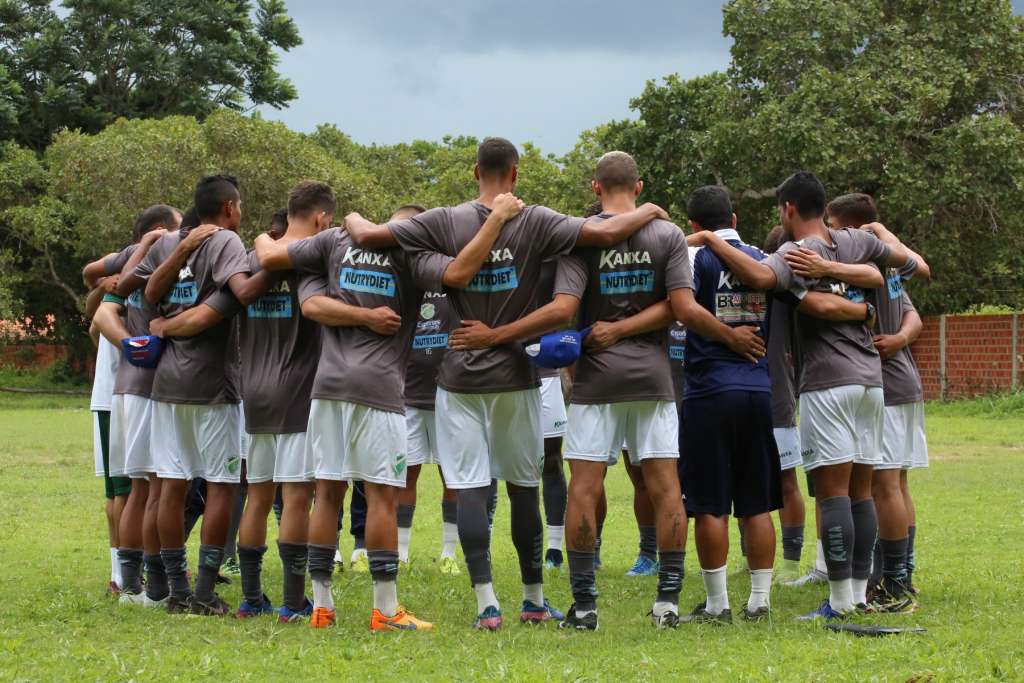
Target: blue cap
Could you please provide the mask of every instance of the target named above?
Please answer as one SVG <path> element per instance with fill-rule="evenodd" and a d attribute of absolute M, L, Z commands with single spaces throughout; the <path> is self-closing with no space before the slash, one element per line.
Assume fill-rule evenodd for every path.
<path fill-rule="evenodd" d="M 123 339 L 121 343 L 125 358 L 132 365 L 145 368 L 155 368 L 162 353 L 164 344 L 162 338 L 155 336 L 139 336 Z"/>
<path fill-rule="evenodd" d="M 581 354 L 583 340 L 590 331 L 590 327 L 580 331 L 569 330 L 553 332 L 543 336 L 538 343 L 527 346 L 526 351 L 531 360 L 538 366 L 551 369 L 566 367 L 577 361 Z"/>

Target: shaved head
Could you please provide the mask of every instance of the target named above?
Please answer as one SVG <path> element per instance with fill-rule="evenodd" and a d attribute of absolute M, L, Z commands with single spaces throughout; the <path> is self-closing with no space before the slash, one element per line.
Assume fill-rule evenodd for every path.
<path fill-rule="evenodd" d="M 639 181 L 639 173 L 637 165 L 633 157 L 623 151 L 612 151 L 605 154 L 599 159 L 595 172 L 595 181 L 606 191 L 624 190 L 633 191 Z"/>

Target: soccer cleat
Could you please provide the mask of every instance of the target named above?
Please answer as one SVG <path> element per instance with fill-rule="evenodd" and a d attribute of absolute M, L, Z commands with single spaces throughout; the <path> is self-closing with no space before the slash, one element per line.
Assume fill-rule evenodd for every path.
<path fill-rule="evenodd" d="M 228 616 L 231 612 L 231 606 L 218 595 L 214 592 L 212 600 L 206 602 L 197 599 L 195 595 L 191 598 L 189 613 L 193 615 L 202 616 Z"/>
<path fill-rule="evenodd" d="M 536 624 L 551 620 L 562 621 L 566 616 L 553 607 L 546 598 L 543 605 L 539 606 L 528 600 L 523 600 L 520 619 L 522 623 L 531 623 Z"/>
<path fill-rule="evenodd" d="M 887 582 L 880 586 L 870 605 L 873 610 L 880 613 L 897 614 L 910 614 L 917 610 L 918 605 L 913 596 L 903 585 L 897 582 Z"/>
<path fill-rule="evenodd" d="M 439 569 L 442 574 L 453 576 L 457 576 L 461 574 L 461 569 L 459 568 L 457 560 L 453 557 L 450 556 L 440 557 L 440 564 Z"/>
<path fill-rule="evenodd" d="M 234 576 L 241 576 L 241 571 L 238 559 L 234 557 L 230 557 L 224 561 L 222 567 L 222 571 L 225 575 Z"/>
<path fill-rule="evenodd" d="M 106 589 L 106 593 L 108 596 L 117 597 L 120 595 L 121 591 L 120 587 L 115 580 L 109 581 Z"/>
<path fill-rule="evenodd" d="M 826 573 L 821 571 L 816 568 L 813 568 L 804 575 L 794 580 L 781 582 L 781 585 L 789 587 L 801 587 L 807 585 L 827 583 L 828 577 Z"/>
<path fill-rule="evenodd" d="M 257 617 L 265 615 L 278 613 L 272 605 L 267 595 L 263 594 L 261 602 L 256 604 L 250 604 L 247 600 L 243 600 L 234 616 L 240 619 Z"/>
<path fill-rule="evenodd" d="M 546 550 L 544 568 L 553 571 L 559 571 L 562 569 L 564 560 L 562 551 L 560 549 L 550 548 Z"/>
<path fill-rule="evenodd" d="M 355 556 L 351 562 L 350 567 L 353 572 L 358 573 L 369 573 L 369 566 L 368 557 L 364 551 Z"/>
<path fill-rule="evenodd" d="M 751 611 L 745 607 L 742 614 L 745 621 L 758 622 L 770 619 L 770 608 L 767 606 L 762 606 L 753 611 Z"/>
<path fill-rule="evenodd" d="M 293 623 L 310 617 L 313 610 L 313 603 L 307 598 L 302 609 L 297 611 L 291 609 L 286 605 L 282 605 L 277 611 L 279 623 Z"/>
<path fill-rule="evenodd" d="M 222 573 L 218 573 L 215 583 L 219 585 L 229 585 L 232 583 L 231 579 Z"/>
<path fill-rule="evenodd" d="M 796 618 L 800 621 L 812 621 L 821 619 L 829 622 L 843 620 L 847 618 L 847 614 L 834 610 L 831 606 L 827 597 L 816 610 Z"/>
<path fill-rule="evenodd" d="M 402 607 L 399 607 L 397 613 L 391 617 L 384 616 L 377 608 L 373 609 L 370 622 L 370 630 L 374 632 L 387 631 L 402 631 L 433 630 L 433 624 L 418 619 Z"/>
<path fill-rule="evenodd" d="M 321 607 L 314 607 L 312 610 L 309 623 L 311 628 L 320 629 L 329 627 L 334 625 L 336 618 L 336 611 L 333 609 L 329 609 Z"/>
<path fill-rule="evenodd" d="M 634 577 L 645 576 L 657 576 L 659 571 L 659 565 L 658 561 L 643 555 L 639 555 L 636 560 L 633 566 L 626 572 L 626 576 Z"/>
<path fill-rule="evenodd" d="M 172 595 L 168 596 L 165 605 L 168 614 L 188 614 L 191 610 L 192 595 L 190 594 L 184 598 L 178 598 Z"/>
<path fill-rule="evenodd" d="M 677 611 L 667 610 L 659 616 L 655 616 L 653 610 L 647 614 L 650 616 L 655 627 L 660 629 L 675 628 L 678 626 L 681 621 Z"/>
<path fill-rule="evenodd" d="M 856 603 L 854 606 L 854 611 L 859 615 L 867 615 L 872 614 L 876 612 L 876 608 L 872 605 L 868 603 Z"/>
<path fill-rule="evenodd" d="M 119 597 L 118 602 L 120 606 L 140 606 L 145 604 L 145 592 L 135 593 L 122 592 Z"/>
<path fill-rule="evenodd" d="M 732 623 L 732 615 L 731 610 L 727 608 L 716 614 L 711 614 L 706 611 L 706 602 L 702 602 L 693 609 L 689 615 L 685 616 L 679 620 L 683 623 L 703 623 L 720 625 Z"/>
<path fill-rule="evenodd" d="M 492 605 L 485 608 L 476 618 L 474 624 L 474 629 L 479 630 L 496 631 L 500 629 L 502 625 L 502 616 L 500 610 L 496 607 Z"/>
<path fill-rule="evenodd" d="M 339 550 L 336 549 L 334 560 L 334 571 L 338 573 L 343 573 L 345 568 L 345 562 Z"/>
<path fill-rule="evenodd" d="M 793 560 L 784 560 L 776 570 L 773 579 L 776 584 L 782 583 L 783 584 L 798 580 L 801 576 L 800 572 L 799 561 Z"/>
<path fill-rule="evenodd" d="M 574 603 L 569 609 L 564 617 L 559 623 L 559 628 L 564 629 L 587 630 L 594 631 L 598 630 L 598 616 L 596 610 L 592 611 L 581 617 L 577 613 L 576 606 Z"/>
<path fill-rule="evenodd" d="M 161 599 L 157 600 L 152 599 L 145 593 L 143 593 L 144 599 L 142 604 L 146 608 L 166 608 L 171 597 L 168 595 Z"/>

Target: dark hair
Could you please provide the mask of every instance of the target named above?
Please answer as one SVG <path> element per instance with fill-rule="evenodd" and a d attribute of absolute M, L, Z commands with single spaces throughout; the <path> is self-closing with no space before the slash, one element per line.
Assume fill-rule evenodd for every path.
<path fill-rule="evenodd" d="M 727 190 L 720 186 L 711 185 L 700 187 L 693 191 L 689 198 L 687 205 L 687 215 L 690 220 L 705 229 L 716 229 L 732 226 L 733 207 Z"/>
<path fill-rule="evenodd" d="M 391 215 L 390 220 L 403 220 L 422 213 L 426 211 L 426 208 L 418 204 L 404 204 L 396 209 Z"/>
<path fill-rule="evenodd" d="M 765 239 L 763 246 L 763 252 L 770 254 L 776 252 L 782 245 L 791 240 L 791 236 L 788 234 L 783 226 L 777 225 L 769 232 Z"/>
<path fill-rule="evenodd" d="M 203 177 L 197 185 L 194 198 L 194 205 L 199 219 L 203 221 L 215 219 L 219 214 L 224 203 L 236 201 L 240 198 L 238 180 L 231 175 L 217 174 Z"/>
<path fill-rule="evenodd" d="M 276 211 L 272 216 L 270 222 L 270 229 L 268 233 L 273 239 L 279 239 L 284 235 L 287 230 L 288 222 L 288 211 L 286 208 Z"/>
<path fill-rule="evenodd" d="M 506 174 L 519 164 L 519 154 L 517 148 L 507 139 L 495 137 L 483 139 L 478 147 L 477 154 L 477 163 L 481 177 L 491 177 Z"/>
<path fill-rule="evenodd" d="M 584 217 L 587 218 L 599 215 L 603 212 L 603 206 L 600 200 L 595 201 L 588 206 L 584 213 Z"/>
<path fill-rule="evenodd" d="M 838 219 L 843 227 L 858 227 L 878 220 L 878 212 L 872 197 L 863 193 L 850 193 L 834 198 L 827 206 L 826 210 L 828 215 Z"/>
<path fill-rule="evenodd" d="M 810 219 L 822 217 L 825 211 L 826 193 L 824 186 L 814 174 L 806 171 L 800 171 L 787 178 L 776 190 L 777 203 L 781 206 L 787 203 L 794 205 L 801 218 Z"/>
<path fill-rule="evenodd" d="M 133 225 L 133 241 L 138 242 L 143 235 L 159 227 L 171 230 L 177 229 L 178 219 L 178 210 L 166 204 L 156 204 L 147 208 L 139 214 Z"/>
<path fill-rule="evenodd" d="M 334 215 L 337 204 L 335 196 L 331 187 L 325 183 L 314 181 L 302 181 L 289 194 L 287 211 L 289 216 L 307 217 L 316 212 L 321 211 Z"/>
<path fill-rule="evenodd" d="M 595 180 L 604 190 L 633 190 L 639 180 L 639 173 L 636 162 L 633 157 L 623 151 L 612 151 L 605 154 L 599 159 L 595 171 Z"/>
<path fill-rule="evenodd" d="M 182 216 L 182 219 L 179 225 L 179 229 L 186 230 L 197 227 L 201 224 L 198 214 L 194 206 L 187 209 Z"/>

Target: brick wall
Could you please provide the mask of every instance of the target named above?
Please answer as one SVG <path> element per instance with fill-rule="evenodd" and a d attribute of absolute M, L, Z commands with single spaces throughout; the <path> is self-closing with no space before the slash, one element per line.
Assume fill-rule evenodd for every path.
<path fill-rule="evenodd" d="M 1024 377 L 1024 314 L 1009 315 L 961 316 L 936 316 L 923 318 L 924 328 L 912 351 L 920 371 L 926 399 L 967 397 L 980 394 L 1011 391 L 1021 388 Z"/>

